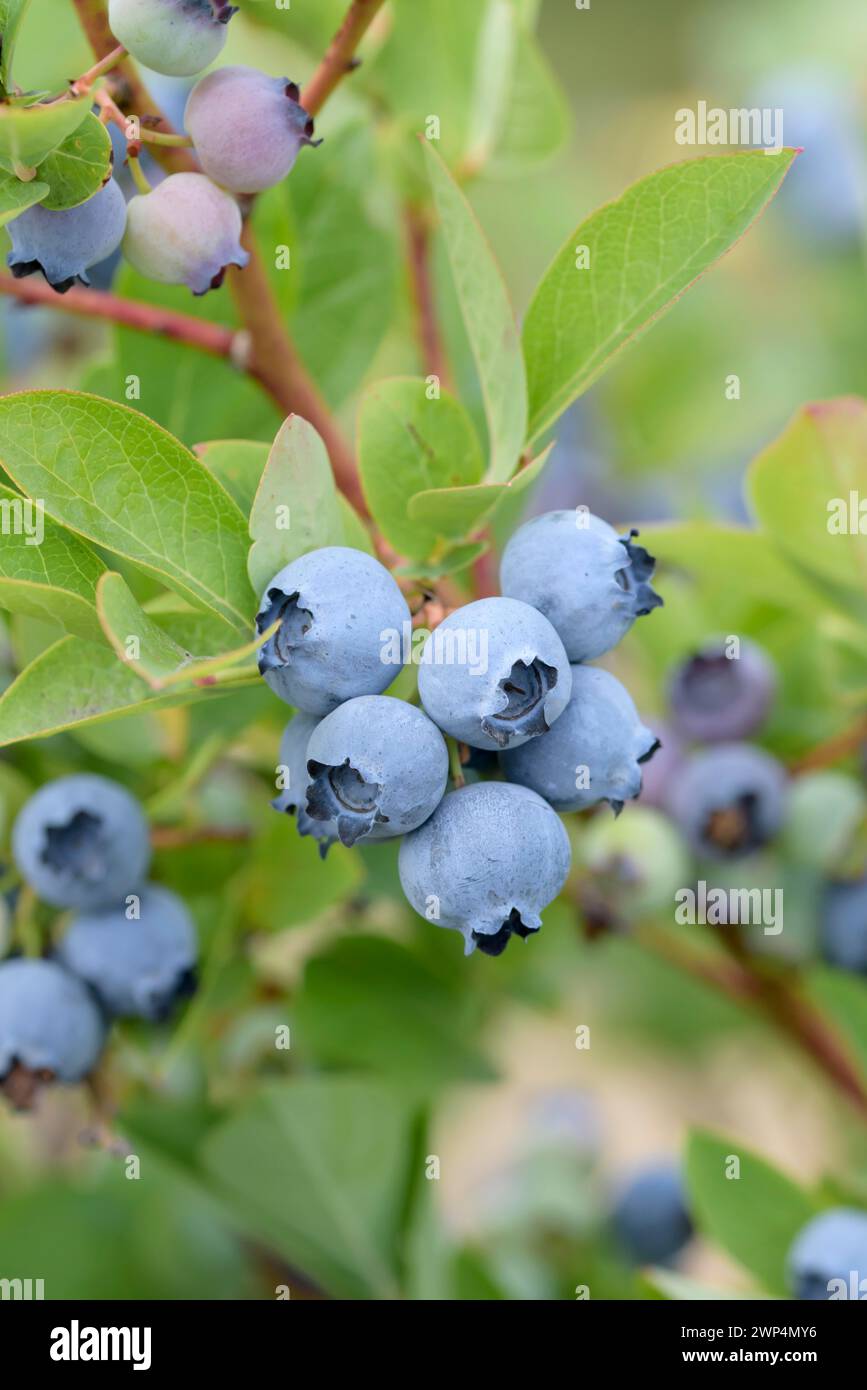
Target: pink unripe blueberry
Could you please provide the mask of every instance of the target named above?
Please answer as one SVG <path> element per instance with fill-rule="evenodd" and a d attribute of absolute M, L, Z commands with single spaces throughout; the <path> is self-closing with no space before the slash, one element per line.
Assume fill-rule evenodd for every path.
<path fill-rule="evenodd" d="M 257 193 L 276 185 L 291 171 L 301 145 L 313 145 L 314 121 L 299 103 L 299 88 L 286 78 L 275 78 L 247 66 L 227 66 L 211 72 L 196 84 L 186 105 L 185 124 L 205 173 L 217 183 L 236 194 Z"/>
<path fill-rule="evenodd" d="M 127 208 L 127 229 L 123 244 L 124 254 L 141 274 L 160 283 L 187 285 L 197 296 L 219 286 L 229 265 L 245 266 L 250 258 L 240 242 L 242 226 L 241 213 L 234 199 L 216 186 L 203 174 L 179 173 L 170 176 L 150 192 L 133 197 Z"/>

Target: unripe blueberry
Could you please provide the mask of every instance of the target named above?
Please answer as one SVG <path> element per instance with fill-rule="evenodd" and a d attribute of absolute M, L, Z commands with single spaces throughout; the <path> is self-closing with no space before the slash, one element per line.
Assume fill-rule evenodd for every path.
<path fill-rule="evenodd" d="M 306 800 L 310 777 L 307 766 L 307 750 L 310 736 L 321 721 L 318 716 L 297 712 L 287 724 L 281 739 L 279 755 L 280 765 L 286 769 L 287 785 L 271 803 L 274 809 L 295 816 L 298 833 L 303 836 L 310 835 L 318 841 L 320 857 L 324 859 L 328 850 L 338 837 L 335 822 L 314 819 L 307 813 Z"/>
<path fill-rule="evenodd" d="M 127 895 L 137 890 L 146 875 L 151 855 L 147 822 L 137 801 L 125 788 L 99 775 L 76 774 L 47 783 L 26 802 L 14 825 L 12 839 L 14 856 L 22 874 L 42 899 L 60 908 L 95 909 L 122 905 Z"/>
<path fill-rule="evenodd" d="M 541 911 L 560 891 L 570 870 L 571 850 L 564 826 L 550 805 L 527 788 L 496 782 L 473 784 L 447 794 L 429 820 L 403 840 L 399 855 L 399 873 L 404 893 L 417 912 L 437 925 L 462 932 L 467 955 L 477 947 L 488 955 L 501 955 L 513 934 L 524 939 L 541 928 Z"/>
<path fill-rule="evenodd" d="M 287 177 L 302 146 L 319 144 L 313 140 L 314 121 L 299 103 L 299 88 L 287 78 L 273 78 L 256 69 L 244 66 L 224 66 L 199 80 L 189 97 L 184 120 L 204 172 L 221 186 L 237 194 L 250 194 L 267 190 Z"/>
<path fill-rule="evenodd" d="M 80 1081 L 93 1069 L 103 1048 L 106 1032 L 105 1023 L 95 1001 L 84 983 L 54 961 L 24 958 L 17 958 L 0 963 L 0 1084 L 4 1084 L 11 1100 L 24 1106 L 33 1097 L 33 1081 L 56 1079 L 67 1084 Z M 14 1077 L 16 1066 L 36 1075 L 30 1079 Z"/>
<path fill-rule="evenodd" d="M 198 296 L 221 285 L 229 265 L 246 266 L 250 257 L 241 244 L 242 218 L 237 204 L 231 196 L 218 188 L 203 174 L 179 173 L 171 175 L 149 192 L 132 198 L 127 208 L 127 228 L 123 243 L 124 255 L 141 274 L 160 283 L 186 285 Z"/>
<path fill-rule="evenodd" d="M 637 797 L 641 789 L 641 763 L 650 758 L 660 744 L 653 732 L 642 725 L 629 693 L 613 675 L 603 669 L 577 664 L 571 667 L 572 687 L 568 705 L 549 731 L 525 745 L 504 751 L 499 758 L 507 780 L 523 784 L 543 796 L 560 812 L 576 811 L 607 800 L 617 814 L 626 800 Z"/>
<path fill-rule="evenodd" d="M 419 663 L 419 693 L 425 710 L 441 729 L 469 746 L 484 749 L 515 747 L 545 733 L 567 706 L 573 680 L 562 642 L 548 621 L 535 609 L 514 599 L 488 598 L 465 605 L 451 613 L 426 639 Z"/>
<path fill-rule="evenodd" d="M 39 272 L 58 293 L 65 293 L 78 281 L 85 285 L 90 283 L 87 270 L 111 255 L 121 243 L 127 222 L 127 207 L 120 187 L 112 177 L 87 201 L 73 208 L 51 211 L 36 204 L 7 224 L 13 245 L 6 259 L 15 279 Z"/>
<path fill-rule="evenodd" d="M 555 627 L 572 662 L 588 661 L 616 646 L 638 617 L 645 615 L 663 602 L 650 585 L 656 560 L 634 542 L 635 530 L 623 538 L 603 520 L 581 509 L 553 511 L 534 518 L 514 532 L 504 551 L 500 571 L 502 593 L 530 604 L 543 613 Z"/>
<path fill-rule="evenodd" d="M 672 1165 L 661 1163 L 643 1170 L 623 1186 L 616 1200 L 613 1215 L 614 1228 L 622 1246 L 635 1263 L 664 1265 L 671 1262 L 687 1243 L 693 1232 L 692 1222 L 686 1206 L 682 1180 L 678 1171 Z"/>
<path fill-rule="evenodd" d="M 588 872 L 581 885 L 582 906 L 591 923 L 606 927 L 616 924 L 628 926 L 650 914 L 670 914 L 677 890 L 690 882 L 691 864 L 680 834 L 667 817 L 657 810 L 639 805 L 619 819 L 596 817 L 586 827 L 581 839 L 581 859 Z"/>
<path fill-rule="evenodd" d="M 418 828 L 434 811 L 445 793 L 449 767 L 448 752 L 440 731 L 422 711 L 396 698 L 376 695 L 355 698 L 343 704 L 319 723 L 309 738 L 307 753 L 310 778 L 306 804 L 307 815 L 327 825 L 335 825 L 342 844 L 350 846 L 363 837 L 374 841 L 398 836 Z"/>
<path fill-rule="evenodd" d="M 762 649 L 752 642 L 741 640 L 739 656 L 729 656 L 726 641 L 710 643 L 680 665 L 675 672 L 670 686 L 670 701 L 673 723 L 685 738 L 705 742 L 720 742 L 750 737 L 764 723 L 776 691 L 776 679 L 773 665 Z"/>
<path fill-rule="evenodd" d="M 108 1013 L 123 1017 L 138 1017 L 157 1022 L 167 1017 L 178 999 L 190 994 L 195 986 L 194 969 L 197 957 L 197 940 L 193 921 L 179 896 L 161 886 L 150 884 L 140 893 L 139 916 L 130 920 L 122 908 L 76 916 L 57 947 L 57 957 L 68 969 L 91 986 Z"/>
<path fill-rule="evenodd" d="M 780 830 L 785 812 L 786 772 L 777 760 L 761 749 L 746 743 L 717 744 L 688 758 L 671 784 L 667 807 L 695 851 L 721 859 L 748 853 L 768 843 Z"/>
<path fill-rule="evenodd" d="M 280 619 L 281 625 L 259 650 L 259 670 L 273 691 L 283 700 L 310 714 L 324 715 L 354 696 L 381 693 L 399 674 L 388 652 L 412 621 L 408 606 L 391 573 L 369 554 L 349 547 L 327 547 L 306 553 L 282 569 L 267 585 L 256 621 L 260 635 Z"/>
<path fill-rule="evenodd" d="M 841 1207 L 824 1211 L 808 1223 L 800 1232 L 789 1251 L 788 1266 L 790 1285 L 796 1299 L 815 1301 L 826 1300 L 834 1296 L 852 1297 L 852 1287 L 860 1291 L 862 1280 L 867 1280 L 867 1213 L 858 1209 Z M 854 1297 L 864 1297 L 859 1291 Z"/>
<path fill-rule="evenodd" d="M 198 73 L 216 59 L 225 44 L 228 22 L 238 8 L 220 0 L 109 0 L 109 25 L 115 37 L 137 61 L 159 73 L 175 76 L 188 76 Z"/>
<path fill-rule="evenodd" d="M 867 876 L 858 880 L 831 884 L 826 890 L 823 905 L 822 936 L 822 949 L 825 960 L 841 969 L 867 975 Z"/>

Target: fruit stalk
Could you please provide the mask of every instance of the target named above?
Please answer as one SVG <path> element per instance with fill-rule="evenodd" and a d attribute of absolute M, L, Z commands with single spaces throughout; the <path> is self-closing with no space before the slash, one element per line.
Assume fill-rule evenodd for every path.
<path fill-rule="evenodd" d="M 842 1044 L 821 1014 L 785 980 L 765 975 L 723 933 L 731 958 L 728 962 L 715 961 L 695 952 L 685 950 L 666 933 L 646 928 L 633 937 L 641 947 L 736 1002 L 757 1008 L 796 1043 L 829 1078 L 860 1114 L 867 1121 L 867 1089 Z"/>
<path fill-rule="evenodd" d="M 321 63 L 302 93 L 301 104 L 310 115 L 315 116 L 342 79 L 360 64 L 355 55 L 357 47 L 383 3 L 383 0 L 353 0 L 339 29 L 335 35 Z"/>
<path fill-rule="evenodd" d="M 248 336 L 249 351 L 240 365 L 265 389 L 282 412 L 300 414 L 315 427 L 327 446 L 337 486 L 363 517 L 368 516 L 354 455 L 290 339 L 247 220 L 242 241 L 251 258 L 243 273 L 233 268 L 226 277 Z M 318 110 L 350 67 L 351 55 L 383 0 L 356 0 L 311 83 L 313 110 Z M 118 65 L 113 97 L 120 109 L 159 117 L 154 130 L 169 137 L 177 134 L 146 89 L 133 64 L 126 59 Z M 80 22 L 99 61 L 108 56 L 117 46 L 108 24 L 106 0 L 73 0 Z M 170 172 L 197 171 L 198 165 L 188 148 L 160 143 L 151 145 L 153 156 Z M 101 292 L 94 292 L 87 300 L 77 295 L 75 305 L 52 298 L 52 306 L 127 323 L 127 317 L 116 318 L 121 301 L 115 296 L 108 312 L 100 308 Z M 217 338 L 182 330 L 183 315 L 173 315 L 170 335 L 213 354 Z M 215 354 L 231 357 L 240 335 L 212 325 L 201 325 L 222 336 L 223 349 Z M 24 299 L 16 282 L 3 281 L 2 292 Z M 145 331 L 161 331 L 135 313 L 135 326 Z"/>

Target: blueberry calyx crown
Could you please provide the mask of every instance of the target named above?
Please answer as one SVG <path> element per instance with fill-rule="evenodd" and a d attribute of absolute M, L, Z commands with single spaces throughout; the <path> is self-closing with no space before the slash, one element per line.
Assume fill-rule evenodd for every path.
<path fill-rule="evenodd" d="M 654 590 L 650 582 L 654 573 L 656 561 L 645 548 L 634 544 L 634 538 L 639 535 L 639 531 L 633 527 L 627 536 L 618 538 L 626 551 L 630 561 L 629 565 L 617 571 L 616 580 L 633 599 L 633 610 L 636 617 L 648 615 L 654 608 L 662 606 L 664 601 Z"/>
<path fill-rule="evenodd" d="M 532 737 L 547 732 L 550 727 L 545 716 L 545 700 L 556 685 L 558 677 L 556 669 L 535 658 L 529 664 L 519 660 L 513 665 L 508 675 L 500 681 L 497 688 L 507 696 L 505 706 L 496 712 L 484 715 L 481 722 L 482 730 L 501 748 L 506 748 L 512 738 L 517 736 Z"/>
<path fill-rule="evenodd" d="M 45 826 L 44 846 L 40 856 L 44 864 L 57 872 L 71 873 L 79 881 L 98 883 L 105 875 L 104 847 L 102 841 L 102 819 L 85 810 L 78 810 L 66 821 L 60 824 L 49 824 Z"/>
<path fill-rule="evenodd" d="M 539 930 L 539 926 L 529 926 L 525 925 L 517 908 L 512 908 L 508 917 L 496 933 L 488 934 L 473 930 L 472 937 L 481 952 L 487 955 L 494 957 L 501 955 L 506 948 L 513 934 L 525 939 Z"/>
<path fill-rule="evenodd" d="M 758 797 L 749 791 L 738 798 L 730 804 L 713 810 L 706 819 L 703 833 L 708 842 L 724 855 L 738 855 L 761 847 L 768 837 L 762 832 L 758 817 Z"/>
<path fill-rule="evenodd" d="M 222 0 L 207 0 L 213 13 L 214 20 L 220 24 L 227 25 L 231 19 L 238 11 L 238 6 L 227 3 Z"/>
<path fill-rule="evenodd" d="M 84 276 L 74 275 L 59 281 L 51 281 L 47 275 L 41 263 L 37 260 L 30 260 L 10 264 L 10 269 L 14 279 L 21 279 L 40 272 L 54 291 L 63 295 L 77 283 L 86 285 L 90 282 Z"/>
<path fill-rule="evenodd" d="M 40 1086 L 51 1084 L 55 1079 L 55 1072 L 48 1068 L 32 1069 L 23 1064 L 17 1057 L 13 1057 L 9 1068 L 0 1079 L 0 1091 L 15 1111 L 23 1112 L 33 1110 L 37 1098 Z"/>
<path fill-rule="evenodd" d="M 286 666 L 313 624 L 314 616 L 311 611 L 299 606 L 300 593 L 297 591 L 289 595 L 278 589 L 270 589 L 267 594 L 268 606 L 257 617 L 256 622 L 259 633 L 266 631 L 280 618 L 280 627 L 268 640 L 261 649 L 258 664 L 260 673 Z"/>
<path fill-rule="evenodd" d="M 301 104 L 300 99 L 301 94 L 298 84 L 293 81 L 285 80 L 284 93 L 294 108 L 290 113 L 290 120 L 301 129 L 300 142 L 315 148 L 322 144 L 322 138 L 314 139 L 315 123 L 313 119 Z"/>
<path fill-rule="evenodd" d="M 378 803 L 383 790 L 379 784 L 367 782 L 347 757 L 342 764 L 335 766 L 309 760 L 307 766 L 311 781 L 307 789 L 306 812 L 313 820 L 335 822 L 340 842 L 349 848 L 372 830 L 375 824 L 388 824 L 388 817 L 380 812 Z"/>

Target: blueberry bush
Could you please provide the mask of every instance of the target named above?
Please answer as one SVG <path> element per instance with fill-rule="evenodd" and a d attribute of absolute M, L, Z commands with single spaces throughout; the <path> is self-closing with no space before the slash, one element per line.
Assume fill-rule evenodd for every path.
<path fill-rule="evenodd" d="M 0 444 L 0 1279 L 43 1278 L 48 1298 L 655 1299 L 867 1297 L 867 448 L 861 266 L 855 77 L 841 2 L 830 69 L 787 70 L 806 42 L 800 18 L 771 40 L 758 13 L 682 4 L 653 31 L 640 0 L 624 0 L 636 51 L 625 55 L 603 7 L 516 0 L 31 0 L 0 0 L 0 219 L 6 231 Z M 697 45 L 695 91 L 729 90 L 733 118 L 756 106 L 756 127 L 681 137 L 699 99 L 672 52 L 673 32 L 699 14 L 714 42 Z M 637 56 L 658 64 L 659 86 L 647 86 Z"/>

